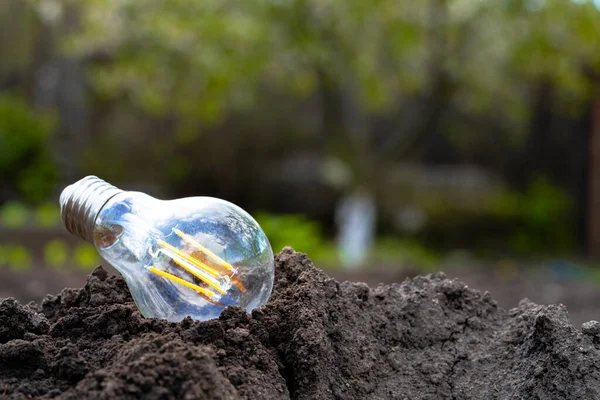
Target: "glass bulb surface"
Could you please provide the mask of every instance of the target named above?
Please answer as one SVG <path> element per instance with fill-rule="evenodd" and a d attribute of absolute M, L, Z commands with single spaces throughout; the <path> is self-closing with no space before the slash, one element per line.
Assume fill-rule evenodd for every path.
<path fill-rule="evenodd" d="M 109 199 L 101 208 L 94 220 L 91 239 L 102 257 L 122 274 L 142 315 L 178 321 L 190 315 L 193 319 L 205 320 L 217 317 L 226 306 L 237 305 L 249 311 L 265 303 L 271 294 L 274 277 L 273 252 L 266 236 L 256 221 L 246 212 L 232 203 L 211 197 L 195 197 L 166 201 L 158 200 L 143 193 L 122 191 Z"/>

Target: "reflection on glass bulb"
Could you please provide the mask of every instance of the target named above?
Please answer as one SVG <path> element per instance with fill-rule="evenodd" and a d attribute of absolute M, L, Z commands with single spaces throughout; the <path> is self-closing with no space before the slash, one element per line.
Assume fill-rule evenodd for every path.
<path fill-rule="evenodd" d="M 240 305 L 249 311 L 265 303 L 271 294 L 274 277 L 273 253 L 267 238 L 256 221 L 246 212 L 232 203 L 211 197 L 196 197 L 165 201 L 158 200 L 140 192 L 122 191 L 96 177 L 89 176 L 64 189 L 60 199 L 62 219 L 70 232 L 94 243 L 101 256 L 122 274 L 142 314 L 146 317 L 156 317 L 178 322 L 187 316 L 201 320 L 217 317 L 225 306 Z"/>

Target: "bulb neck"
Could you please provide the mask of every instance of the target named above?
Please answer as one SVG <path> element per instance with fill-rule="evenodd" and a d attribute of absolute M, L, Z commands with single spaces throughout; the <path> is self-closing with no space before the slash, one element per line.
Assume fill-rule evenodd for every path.
<path fill-rule="evenodd" d="M 61 217 L 65 225 L 69 232 L 90 242 L 93 242 L 93 233 L 95 220 L 102 209 L 111 198 L 123 191 L 95 176 L 87 176 L 64 189 L 60 196 Z"/>

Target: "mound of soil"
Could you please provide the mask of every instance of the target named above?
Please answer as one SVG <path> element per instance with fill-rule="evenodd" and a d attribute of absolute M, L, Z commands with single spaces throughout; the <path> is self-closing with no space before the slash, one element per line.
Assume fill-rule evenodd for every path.
<path fill-rule="evenodd" d="M 374 289 L 360 283 L 338 282 L 313 266 L 309 258 L 288 248 L 276 256 L 276 283 L 270 302 L 249 314 L 240 308 L 230 307 L 217 319 L 201 323 L 188 318 L 179 324 L 141 317 L 122 279 L 97 268 L 82 289 L 64 289 L 59 296 L 49 296 L 39 305 L 22 305 L 11 299 L 0 300 L 0 397 L 12 398 L 109 399 L 288 399 L 600 399 L 600 323 L 588 322 L 579 331 L 569 324 L 564 306 L 538 306 L 526 300 L 510 311 L 500 310 L 488 294 L 482 294 L 440 273 Z"/>

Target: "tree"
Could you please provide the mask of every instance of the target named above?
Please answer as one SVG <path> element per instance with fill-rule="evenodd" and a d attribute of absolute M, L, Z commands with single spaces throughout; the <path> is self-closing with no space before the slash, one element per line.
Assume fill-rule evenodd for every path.
<path fill-rule="evenodd" d="M 331 146 L 348 160 L 359 158 L 361 174 L 372 178 L 380 160 L 404 157 L 440 126 L 446 110 L 454 107 L 467 115 L 496 112 L 508 142 L 519 142 L 524 135 L 528 117 L 528 95 L 541 81 L 556 86 L 565 106 L 575 112 L 592 89 L 582 67 L 600 70 L 600 14 L 592 2 L 567 0 L 488 2 L 472 0 L 431 0 L 427 2 L 380 0 L 366 3 L 359 0 L 264 0 L 253 2 L 226 0 L 150 0 L 143 2 L 108 0 L 88 0 L 75 5 L 81 16 L 81 29 L 71 42 L 71 49 L 84 58 L 103 53 L 111 60 L 91 67 L 97 89 L 106 94 L 128 96 L 144 110 L 161 115 L 177 115 L 185 127 L 218 121 L 234 110 L 254 111 L 262 104 L 274 102 L 273 93 L 286 94 L 291 99 L 313 98 L 321 102 L 322 126 L 331 138 Z M 480 133 L 463 130 L 453 135 L 464 146 L 469 146 Z M 374 127 L 383 120 L 387 132 L 374 134 Z"/>

